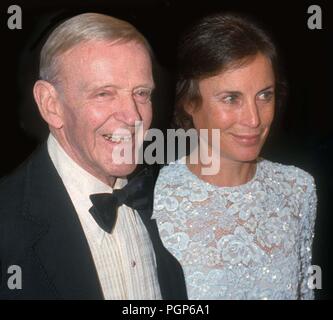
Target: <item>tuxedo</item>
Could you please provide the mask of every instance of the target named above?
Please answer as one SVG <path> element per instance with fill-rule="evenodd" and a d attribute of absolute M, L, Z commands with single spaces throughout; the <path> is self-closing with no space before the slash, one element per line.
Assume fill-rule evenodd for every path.
<path fill-rule="evenodd" d="M 11 175 L 3 179 L 0 184 L 0 253 L 1 269 L 0 298 L 5 299 L 103 299 L 103 294 L 97 273 L 87 240 L 72 202 L 60 177 L 49 156 L 46 144 L 43 144 L 32 156 Z M 183 272 L 179 263 L 164 247 L 158 233 L 156 222 L 150 219 L 152 212 L 144 209 L 138 212 L 149 234 L 156 257 L 157 272 L 161 293 L 163 299 L 187 299 Z M 7 282 L 11 275 L 7 271 L 12 264 L 20 267 L 22 272 L 22 289 L 9 290 Z"/>

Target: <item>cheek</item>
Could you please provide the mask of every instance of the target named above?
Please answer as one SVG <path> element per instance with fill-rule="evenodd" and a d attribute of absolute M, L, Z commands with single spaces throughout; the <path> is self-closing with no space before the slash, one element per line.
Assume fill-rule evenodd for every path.
<path fill-rule="evenodd" d="M 87 108 L 82 116 L 82 118 L 87 126 L 93 127 L 97 127 L 102 125 L 110 116 L 110 112 L 109 108 Z"/>
<path fill-rule="evenodd" d="M 82 108 L 74 113 L 71 117 L 71 122 L 66 130 L 75 135 L 76 142 L 78 145 L 95 146 L 95 134 L 98 128 L 102 125 L 105 118 L 105 115 L 99 109 L 98 111 L 87 108 Z"/>
<path fill-rule="evenodd" d="M 142 120 L 144 123 L 144 128 L 147 129 L 150 127 L 152 120 L 152 105 L 148 105 L 144 106 L 141 106 L 137 109 L 140 109 L 138 110 Z"/>
<path fill-rule="evenodd" d="M 96 133 L 94 132 L 98 130 L 98 128 L 102 127 L 104 123 L 108 120 L 109 116 L 110 113 L 108 108 L 99 108 L 91 107 L 87 106 L 89 107 L 82 108 L 82 112 L 78 115 L 80 122 L 79 126 L 80 126 L 83 131 L 87 136 L 87 134 Z"/>
<path fill-rule="evenodd" d="M 269 127 L 271 124 L 274 118 L 274 105 L 270 106 L 267 107 L 262 110 L 260 118 L 261 118 L 262 125 L 265 126 Z"/>
<path fill-rule="evenodd" d="M 211 114 L 212 114 L 208 107 L 209 106 L 203 105 L 199 106 L 197 106 L 195 110 L 192 113 L 192 120 L 195 128 L 198 129 L 203 129 L 212 127 L 213 123 L 212 124 Z"/>
<path fill-rule="evenodd" d="M 239 114 L 236 112 L 228 110 L 224 110 L 222 109 L 214 115 L 213 114 L 213 118 L 218 128 L 220 128 L 222 131 L 227 129 L 231 127 L 238 122 Z"/>
<path fill-rule="evenodd" d="M 215 106 L 215 108 L 211 108 L 209 111 L 205 112 L 206 121 L 208 122 L 207 125 L 210 128 L 214 128 L 219 129 L 222 131 L 226 130 L 231 127 L 236 123 L 239 116 L 238 113 L 233 110 L 227 110 L 219 106 Z"/>
<path fill-rule="evenodd" d="M 64 129 L 67 134 L 68 137 L 73 136 L 71 137 L 78 135 L 82 131 L 81 128 L 81 124 L 80 113 L 76 110 L 67 107 L 64 113 L 64 122 L 63 120 L 64 125 Z"/>
<path fill-rule="evenodd" d="M 192 116 L 194 124 L 197 129 L 204 128 L 209 128 L 213 129 L 214 128 L 223 130 L 227 129 L 237 122 L 238 116 L 237 112 L 234 112 L 234 110 L 227 110 L 218 105 L 212 104 L 203 104 Z"/>

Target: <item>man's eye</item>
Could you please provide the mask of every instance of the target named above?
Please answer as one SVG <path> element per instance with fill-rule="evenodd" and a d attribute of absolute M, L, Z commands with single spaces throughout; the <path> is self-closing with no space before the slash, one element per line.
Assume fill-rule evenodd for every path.
<path fill-rule="evenodd" d="M 109 100 L 114 99 L 116 97 L 117 93 L 112 91 L 100 91 L 95 94 L 94 98 L 100 101 Z"/>
<path fill-rule="evenodd" d="M 266 91 L 261 93 L 260 93 L 258 97 L 259 100 L 262 101 L 268 102 L 271 101 L 272 97 L 273 99 L 274 93 L 273 91 Z"/>
<path fill-rule="evenodd" d="M 105 97 L 109 95 L 109 93 L 107 92 L 101 92 L 97 94 L 97 97 Z"/>
<path fill-rule="evenodd" d="M 139 91 L 135 91 L 134 94 L 135 99 L 139 101 L 137 102 L 145 103 L 149 101 L 150 101 L 151 95 L 151 90 L 137 90 Z"/>

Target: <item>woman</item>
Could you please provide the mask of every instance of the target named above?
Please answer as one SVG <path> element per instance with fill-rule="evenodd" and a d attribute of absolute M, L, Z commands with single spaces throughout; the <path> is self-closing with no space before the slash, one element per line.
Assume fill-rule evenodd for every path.
<path fill-rule="evenodd" d="M 272 162 L 258 157 L 269 132 L 275 111 L 278 107 L 283 93 L 283 85 L 279 72 L 276 50 L 268 35 L 252 22 L 238 16 L 220 14 L 204 18 L 184 36 L 179 53 L 180 76 L 177 86 L 177 103 L 175 121 L 184 129 L 195 128 L 198 132 L 202 129 L 219 129 L 219 171 L 213 175 L 203 175 L 204 162 L 191 163 L 189 156 L 171 163 L 162 169 L 158 178 L 155 191 L 154 217 L 157 221 L 163 243 L 180 262 L 184 270 L 189 299 L 313 299 L 313 292 L 307 284 L 309 277 L 308 268 L 311 264 L 311 250 L 316 207 L 316 197 L 314 179 L 301 169 Z M 216 155 L 211 133 L 206 140 L 199 140 L 199 150 L 205 142 L 212 154 Z"/>

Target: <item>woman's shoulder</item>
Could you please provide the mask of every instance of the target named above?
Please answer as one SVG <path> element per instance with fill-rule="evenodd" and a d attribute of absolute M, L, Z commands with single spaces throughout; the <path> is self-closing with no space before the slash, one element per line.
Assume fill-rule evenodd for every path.
<path fill-rule="evenodd" d="M 296 166 L 292 165 L 288 165 L 276 162 L 271 161 L 266 159 L 259 159 L 259 165 L 261 166 L 263 174 L 269 178 L 276 183 L 284 184 L 287 183 L 294 187 L 293 188 L 301 190 L 306 191 L 310 189 L 315 189 L 315 182 L 314 178 L 311 174 L 304 170 Z"/>

